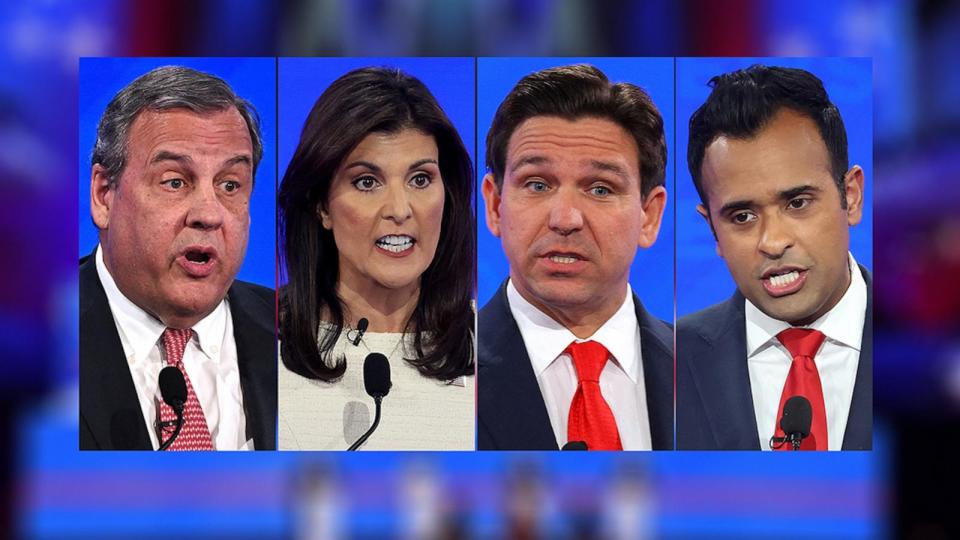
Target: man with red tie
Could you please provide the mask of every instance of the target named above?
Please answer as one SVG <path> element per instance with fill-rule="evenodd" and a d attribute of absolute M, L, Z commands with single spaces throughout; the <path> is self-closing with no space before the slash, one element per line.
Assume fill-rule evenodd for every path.
<path fill-rule="evenodd" d="M 849 251 L 849 227 L 860 222 L 864 203 L 864 175 L 861 167 L 848 165 L 846 132 L 840 114 L 817 77 L 801 69 L 755 66 L 713 78 L 711 96 L 691 117 L 688 165 L 702 203 L 697 208 L 714 234 L 717 252 L 724 260 L 738 288 L 731 299 L 679 320 L 677 330 L 677 445 L 679 449 L 793 449 L 780 425 L 789 399 L 799 395 L 810 404 L 810 427 L 799 448 L 803 450 L 870 449 L 872 428 L 871 277 Z"/>
<path fill-rule="evenodd" d="M 511 275 L 478 316 L 478 447 L 483 450 L 555 449 L 585 445 L 588 450 L 673 449 L 673 379 L 672 328 L 648 314 L 628 285 L 629 270 L 638 247 L 650 247 L 657 238 L 666 199 L 664 184 L 666 151 L 662 118 L 648 95 L 639 87 L 626 83 L 611 83 L 600 70 L 587 64 L 544 69 L 522 78 L 499 106 L 487 136 L 487 173 L 482 186 L 488 229 L 501 240 Z"/>

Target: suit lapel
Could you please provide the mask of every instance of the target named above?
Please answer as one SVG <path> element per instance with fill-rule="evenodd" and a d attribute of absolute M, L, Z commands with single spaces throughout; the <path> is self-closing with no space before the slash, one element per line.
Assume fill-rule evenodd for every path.
<path fill-rule="evenodd" d="M 272 318 L 259 315 L 272 313 L 273 309 L 246 286 L 236 281 L 229 292 L 241 385 L 245 410 L 247 438 L 253 438 L 255 450 L 276 450 L 277 373 L 276 341 Z"/>
<path fill-rule="evenodd" d="M 152 446 L 140 406 L 139 400 L 110 308 L 96 269 L 94 255 L 82 259 L 80 266 L 80 387 L 81 449 L 121 450 L 126 449 L 151 450 Z"/>
<path fill-rule="evenodd" d="M 873 402 L 872 379 L 873 370 L 872 359 L 872 280 L 868 271 L 862 265 L 860 268 L 867 287 L 867 298 L 859 361 L 847 424 L 842 447 L 843 450 L 870 450 L 872 446 L 872 410 Z"/>
<path fill-rule="evenodd" d="M 744 297 L 738 292 L 724 303 L 715 324 L 703 327 L 700 336 L 707 345 L 697 353 L 699 357 L 689 364 L 697 390 L 701 396 L 712 434 L 717 443 L 717 448 L 728 449 L 756 450 L 760 447 L 746 355 Z"/>
<path fill-rule="evenodd" d="M 510 312 L 504 283 L 480 313 L 479 322 L 478 415 L 481 428 L 487 430 L 495 448 L 489 449 L 514 450 L 557 450 L 558 446 L 540 390 L 519 329 Z"/>
<path fill-rule="evenodd" d="M 674 378 L 673 337 L 672 328 L 650 315 L 643 307 L 638 297 L 634 294 L 634 303 L 641 336 L 641 352 L 652 445 L 653 450 L 669 450 L 674 448 L 673 418 L 674 406 Z"/>

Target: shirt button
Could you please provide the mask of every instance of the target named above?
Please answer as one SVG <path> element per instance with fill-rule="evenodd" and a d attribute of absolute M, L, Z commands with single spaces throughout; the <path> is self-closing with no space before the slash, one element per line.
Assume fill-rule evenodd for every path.
<path fill-rule="evenodd" d="M 135 356 L 136 355 L 132 354 L 127 357 L 128 363 L 133 364 L 135 360 Z"/>
<path fill-rule="evenodd" d="M 211 348 L 212 353 L 216 354 L 219 353 L 219 347 L 215 345 L 214 344 Z"/>

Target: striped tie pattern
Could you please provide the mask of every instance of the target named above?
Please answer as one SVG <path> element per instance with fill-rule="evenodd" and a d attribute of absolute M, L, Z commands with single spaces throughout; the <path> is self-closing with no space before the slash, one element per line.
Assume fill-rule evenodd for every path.
<path fill-rule="evenodd" d="M 169 365 L 177 367 L 183 375 L 187 390 L 187 397 L 183 413 L 183 426 L 179 434 L 167 450 L 174 451 L 214 450 L 213 442 L 204 413 L 183 364 L 183 355 L 187 344 L 192 336 L 192 329 L 178 329 L 166 328 L 162 336 L 162 343 L 166 353 L 166 360 Z M 162 444 L 173 434 L 175 425 L 176 415 L 174 409 L 161 400 L 159 404 L 160 420 L 159 438 Z"/>

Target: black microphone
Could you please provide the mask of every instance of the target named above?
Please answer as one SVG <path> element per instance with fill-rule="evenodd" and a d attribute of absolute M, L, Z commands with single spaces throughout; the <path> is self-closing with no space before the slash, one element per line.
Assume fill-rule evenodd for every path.
<path fill-rule="evenodd" d="M 809 436 L 812 420 L 812 406 L 807 398 L 798 395 L 790 397 L 784 405 L 783 415 L 780 421 L 780 426 L 785 435 L 784 437 L 771 437 L 769 445 L 773 449 L 780 448 L 785 442 L 790 442 L 794 451 L 799 450 L 802 440 Z"/>
<path fill-rule="evenodd" d="M 563 451 L 584 451 L 588 450 L 588 446 L 585 441 L 569 441 L 560 449 Z"/>
<path fill-rule="evenodd" d="M 381 415 L 381 401 L 388 394 L 391 387 L 390 367 L 387 357 L 380 353 L 371 353 L 365 358 L 363 367 L 364 375 L 364 386 L 367 394 L 374 398 L 375 406 L 375 416 L 372 426 L 354 443 L 347 450 L 354 451 L 365 442 L 378 426 Z M 367 319 L 361 319 L 362 323 Z"/>
<path fill-rule="evenodd" d="M 369 321 L 365 318 L 360 318 L 357 324 L 357 336 L 350 341 L 354 346 L 358 346 L 360 342 L 363 335 L 368 327 Z"/>
<path fill-rule="evenodd" d="M 157 451 L 164 451 L 172 444 L 179 434 L 183 425 L 183 411 L 185 403 L 187 399 L 187 389 L 183 374 L 177 367 L 168 365 L 160 371 L 159 378 L 159 385 L 161 396 L 164 402 L 172 408 L 176 414 L 177 418 L 173 424 L 175 428 L 170 438 L 161 444 Z M 160 423 L 161 428 L 160 432 L 162 440 L 162 434 L 167 423 Z"/>

